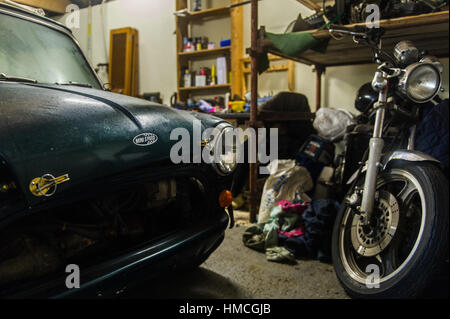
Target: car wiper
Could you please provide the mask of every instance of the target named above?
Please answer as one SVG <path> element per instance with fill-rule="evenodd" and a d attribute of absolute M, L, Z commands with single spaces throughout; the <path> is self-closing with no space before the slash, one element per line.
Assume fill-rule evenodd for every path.
<path fill-rule="evenodd" d="M 15 82 L 32 83 L 37 83 L 37 80 L 22 77 L 14 76 L 8 76 L 4 73 L 0 73 L 0 81 L 10 81 Z"/>
<path fill-rule="evenodd" d="M 68 82 L 56 83 L 57 85 L 70 86 L 77 86 L 81 87 L 92 88 L 92 85 L 88 84 L 75 82 L 70 81 Z"/>

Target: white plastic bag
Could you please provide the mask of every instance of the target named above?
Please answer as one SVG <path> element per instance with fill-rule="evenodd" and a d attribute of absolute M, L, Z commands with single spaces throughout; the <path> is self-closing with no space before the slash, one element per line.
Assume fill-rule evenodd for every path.
<path fill-rule="evenodd" d="M 275 160 L 269 166 L 269 170 L 271 174 L 265 183 L 261 200 L 259 212 L 258 223 L 263 223 L 269 220 L 271 211 L 280 200 L 287 200 L 291 201 L 295 199 L 300 199 L 304 201 L 308 201 L 312 200 L 304 193 L 313 189 L 313 181 L 307 169 L 301 166 L 296 165 L 295 160 Z"/>
<path fill-rule="evenodd" d="M 333 141 L 341 137 L 345 134 L 347 126 L 352 125 L 354 117 L 351 113 L 346 110 L 340 109 L 325 108 L 321 108 L 316 112 L 316 116 L 313 125 L 317 132 L 319 136 L 329 141 Z"/>

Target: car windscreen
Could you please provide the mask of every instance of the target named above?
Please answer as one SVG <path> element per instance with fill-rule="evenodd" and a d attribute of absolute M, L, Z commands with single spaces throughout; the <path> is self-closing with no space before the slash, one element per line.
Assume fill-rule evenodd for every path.
<path fill-rule="evenodd" d="M 64 33 L 43 25 L 19 18 L 0 13 L 0 72 L 10 77 L 20 77 L 33 79 L 41 83 L 67 83 L 71 82 L 87 84 L 95 88 L 101 88 L 101 87 L 92 70 L 74 41 L 69 36 Z"/>

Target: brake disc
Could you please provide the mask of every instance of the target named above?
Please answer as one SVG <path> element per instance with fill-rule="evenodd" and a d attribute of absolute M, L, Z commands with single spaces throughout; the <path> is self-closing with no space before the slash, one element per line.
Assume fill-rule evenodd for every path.
<path fill-rule="evenodd" d="M 372 257 L 377 255 L 383 251 L 391 242 L 396 232 L 398 226 L 400 209 L 397 200 L 391 193 L 384 191 L 379 191 L 379 197 L 377 201 L 371 226 L 364 225 L 358 214 L 353 217 L 351 231 L 351 239 L 353 247 L 357 253 L 365 257 Z"/>

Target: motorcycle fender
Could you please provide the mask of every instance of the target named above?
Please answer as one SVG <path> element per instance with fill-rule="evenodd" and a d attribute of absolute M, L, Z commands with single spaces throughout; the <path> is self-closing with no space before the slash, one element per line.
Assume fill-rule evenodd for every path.
<path fill-rule="evenodd" d="M 389 167 L 392 162 L 399 160 L 410 162 L 431 162 L 435 163 L 440 164 L 440 161 L 429 155 L 419 151 L 411 150 L 401 150 L 395 151 L 389 153 L 384 157 L 383 164 L 383 170 L 385 170 Z"/>
<path fill-rule="evenodd" d="M 382 167 L 384 171 L 394 162 L 400 160 L 411 162 L 431 162 L 435 163 L 440 164 L 440 161 L 429 155 L 419 151 L 409 150 L 401 150 L 397 151 L 390 152 L 384 156 Z M 358 171 L 356 171 L 349 179 L 346 184 L 349 185 L 353 183 L 357 176 Z M 361 174 L 367 171 L 367 164 L 362 168 Z"/>

